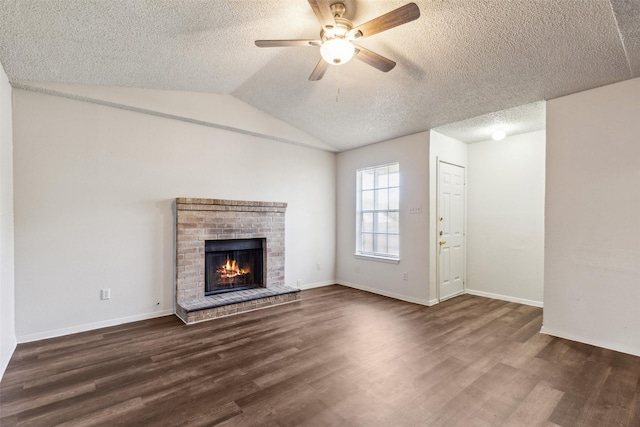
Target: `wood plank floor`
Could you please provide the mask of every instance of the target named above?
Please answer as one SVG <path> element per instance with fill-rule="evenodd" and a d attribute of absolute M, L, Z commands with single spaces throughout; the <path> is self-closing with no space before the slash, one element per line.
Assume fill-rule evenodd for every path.
<path fill-rule="evenodd" d="M 303 292 L 299 302 L 189 326 L 171 316 L 19 345 L 0 384 L 0 422 L 1 426 L 94 425 L 158 426 L 297 426 L 302 425 L 339 426 L 640 426 L 640 358 L 540 334 L 542 309 L 517 304 L 465 295 L 429 308 L 335 285 Z"/>

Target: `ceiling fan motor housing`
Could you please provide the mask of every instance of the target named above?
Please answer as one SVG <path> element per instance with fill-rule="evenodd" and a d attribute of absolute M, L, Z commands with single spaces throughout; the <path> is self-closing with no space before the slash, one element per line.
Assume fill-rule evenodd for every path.
<path fill-rule="evenodd" d="M 335 18 L 335 26 L 332 28 L 323 28 L 320 33 L 320 35 L 323 41 L 338 37 L 347 39 L 348 34 L 353 28 L 353 24 L 349 20 L 342 18 Z"/>

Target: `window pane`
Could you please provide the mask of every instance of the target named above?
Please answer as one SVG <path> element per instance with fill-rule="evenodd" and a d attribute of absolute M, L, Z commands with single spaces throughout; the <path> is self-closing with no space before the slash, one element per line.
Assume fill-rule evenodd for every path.
<path fill-rule="evenodd" d="M 387 233 L 387 216 L 386 212 L 378 212 L 380 213 L 375 213 L 376 223 L 376 227 L 375 232 L 380 233 Z"/>
<path fill-rule="evenodd" d="M 399 180 L 399 165 L 395 165 L 389 166 L 389 187 L 397 187 L 400 185 Z"/>
<path fill-rule="evenodd" d="M 370 190 L 366 191 L 362 191 L 362 202 L 361 209 L 364 210 L 373 210 L 374 208 L 374 190 Z"/>
<path fill-rule="evenodd" d="M 374 190 L 376 194 L 375 195 L 375 209 L 378 210 L 387 210 L 389 205 L 388 204 L 388 194 L 389 190 L 387 189 L 381 189 L 377 190 Z"/>
<path fill-rule="evenodd" d="M 361 248 L 362 252 L 367 252 L 372 253 L 373 251 L 373 234 L 367 233 L 363 233 L 362 235 Z"/>
<path fill-rule="evenodd" d="M 387 250 L 387 235 L 385 234 L 376 234 L 375 237 L 375 252 L 378 253 L 388 253 Z"/>
<path fill-rule="evenodd" d="M 399 236 L 397 235 L 388 235 L 388 254 L 392 255 L 399 256 Z"/>
<path fill-rule="evenodd" d="M 358 206 L 359 211 L 357 216 L 359 235 L 357 239 L 358 251 L 364 255 L 373 255 L 391 257 L 399 257 L 399 219 L 400 185 L 399 164 L 387 165 L 358 170 Z"/>
<path fill-rule="evenodd" d="M 365 170 L 361 171 L 361 182 L 362 190 L 374 189 L 374 175 L 375 173 L 373 169 L 367 169 L 369 170 Z"/>
<path fill-rule="evenodd" d="M 390 188 L 389 191 L 389 209 L 394 210 L 398 210 L 399 208 L 399 188 Z"/>
<path fill-rule="evenodd" d="M 389 212 L 388 215 L 388 227 L 387 232 L 390 233 L 398 234 L 399 232 L 399 213 L 397 212 Z"/>
<path fill-rule="evenodd" d="M 383 167 L 385 168 L 381 168 L 375 169 L 375 184 L 376 188 L 385 188 L 389 186 L 388 175 L 388 167 Z"/>
<path fill-rule="evenodd" d="M 372 213 L 363 213 L 362 216 L 362 232 L 368 232 L 370 233 L 374 231 L 373 227 L 374 223 L 374 214 Z"/>

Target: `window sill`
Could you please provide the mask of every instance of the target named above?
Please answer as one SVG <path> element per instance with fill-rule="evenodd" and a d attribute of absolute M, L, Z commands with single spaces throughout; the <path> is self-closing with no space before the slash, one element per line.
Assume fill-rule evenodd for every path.
<path fill-rule="evenodd" d="M 354 256 L 359 259 L 374 261 L 389 263 L 394 264 L 399 264 L 400 260 L 399 258 L 392 258 L 379 256 L 362 254 L 358 253 L 355 253 Z"/>

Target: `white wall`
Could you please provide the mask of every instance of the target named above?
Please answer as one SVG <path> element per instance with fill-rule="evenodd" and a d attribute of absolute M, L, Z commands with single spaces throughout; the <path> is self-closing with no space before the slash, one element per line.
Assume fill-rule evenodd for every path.
<path fill-rule="evenodd" d="M 467 292 L 474 294 L 533 305 L 542 306 L 544 274 L 544 212 L 545 130 L 508 137 L 501 141 L 490 140 L 468 145 L 467 206 Z"/>
<path fill-rule="evenodd" d="M 437 216 L 437 163 L 441 161 L 457 165 L 465 168 L 465 174 L 468 167 L 468 145 L 457 140 L 441 134 L 435 131 L 431 131 L 430 136 L 429 159 L 429 184 L 427 197 L 429 198 L 429 215 L 430 219 L 429 226 L 429 284 L 430 304 L 434 304 L 438 302 L 437 295 L 437 255 L 438 247 L 437 224 L 436 220 Z"/>
<path fill-rule="evenodd" d="M 300 279 L 303 285 L 331 283 L 335 275 L 335 154 L 248 135 L 14 88 L 14 166 L 16 274 L 16 330 L 21 342 L 165 314 L 173 312 L 174 274 L 174 197 L 193 197 L 287 202 L 285 280 L 290 286 Z M 92 87 L 91 96 L 113 96 L 111 89 Z M 99 301 L 100 288 L 111 288 L 111 301 Z M 212 108 L 203 97 L 189 98 L 203 108 Z M 139 93 L 154 99 L 155 91 Z M 244 120 L 249 122 L 254 118 L 248 112 Z"/>
<path fill-rule="evenodd" d="M 0 377 L 1 379 L 16 346 L 15 316 L 14 277 L 14 225 L 13 202 L 13 147 L 11 98 L 12 100 L 12 90 L 7 77 L 0 65 Z"/>
<path fill-rule="evenodd" d="M 339 153 L 337 157 L 337 269 L 336 280 L 341 284 L 417 303 L 428 304 L 429 298 L 428 280 L 429 272 L 427 243 L 429 236 L 428 218 L 429 186 L 428 164 L 429 148 L 429 132 L 424 132 Z M 400 262 L 395 264 L 372 260 L 355 258 L 356 218 L 356 171 L 360 168 L 385 164 L 399 161 L 400 170 Z M 409 208 L 422 206 L 422 214 L 409 214 Z M 408 273 L 408 280 L 403 280 L 403 272 Z"/>
<path fill-rule="evenodd" d="M 640 356 L 640 78 L 623 82 L 547 101 L 547 144 L 546 167 L 544 332 L 554 335 Z"/>

